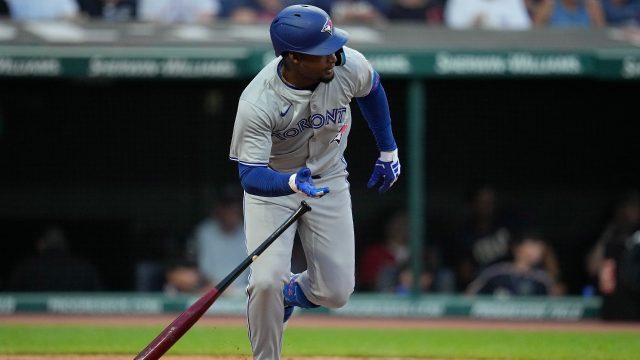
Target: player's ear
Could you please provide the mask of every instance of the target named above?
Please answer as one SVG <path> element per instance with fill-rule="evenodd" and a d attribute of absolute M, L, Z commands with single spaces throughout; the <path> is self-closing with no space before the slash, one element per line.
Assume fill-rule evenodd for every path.
<path fill-rule="evenodd" d="M 297 65 L 301 62 L 302 58 L 301 58 L 300 54 L 293 52 L 288 52 L 287 55 L 291 62 Z"/>

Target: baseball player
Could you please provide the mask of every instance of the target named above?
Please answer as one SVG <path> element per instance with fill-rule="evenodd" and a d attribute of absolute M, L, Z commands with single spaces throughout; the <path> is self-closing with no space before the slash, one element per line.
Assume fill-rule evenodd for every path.
<path fill-rule="evenodd" d="M 348 37 L 346 32 L 334 27 L 327 13 L 316 7 L 305 5 L 293 5 L 282 10 L 271 23 L 270 35 L 277 58 L 265 66 L 246 88 L 240 97 L 230 149 L 230 158 L 238 163 L 240 181 L 245 191 L 244 206 L 247 247 L 250 253 L 281 224 L 297 207 L 302 199 L 307 199 L 313 210 L 292 226 L 252 265 L 248 289 L 248 328 L 254 358 L 260 360 L 280 359 L 284 325 L 292 314 L 294 307 L 309 308 L 320 306 L 335 308 L 344 306 L 354 288 L 354 233 L 346 162 L 343 156 L 352 122 L 349 103 L 355 98 L 374 136 L 380 153 L 367 186 L 383 193 L 392 186 L 400 174 L 398 151 L 393 135 L 387 99 L 378 75 L 361 53 L 345 46 Z M 290 274 L 290 262 L 295 230 L 300 236 L 309 268 L 301 274 Z"/>

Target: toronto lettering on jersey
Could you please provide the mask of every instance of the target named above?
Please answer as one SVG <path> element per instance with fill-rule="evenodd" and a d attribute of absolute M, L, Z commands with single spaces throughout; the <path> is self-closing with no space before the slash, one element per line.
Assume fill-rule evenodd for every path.
<path fill-rule="evenodd" d="M 301 134 L 306 129 L 318 129 L 323 127 L 330 122 L 334 124 L 341 124 L 344 122 L 344 118 L 346 111 L 346 107 L 342 107 L 340 108 L 335 108 L 331 111 L 327 110 L 325 115 L 318 113 L 312 115 L 308 118 L 304 118 L 298 121 L 295 126 L 283 131 L 276 131 L 272 132 L 272 137 L 275 137 L 281 140 L 285 140 L 289 138 L 293 138 Z"/>

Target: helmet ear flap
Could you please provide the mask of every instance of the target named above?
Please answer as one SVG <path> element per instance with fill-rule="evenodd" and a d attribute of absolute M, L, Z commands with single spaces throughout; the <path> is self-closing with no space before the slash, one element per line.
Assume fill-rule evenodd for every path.
<path fill-rule="evenodd" d="M 344 49 L 342 47 L 337 51 L 335 52 L 336 60 L 335 66 L 339 66 L 344 65 L 345 61 L 346 63 L 346 58 L 344 53 Z"/>

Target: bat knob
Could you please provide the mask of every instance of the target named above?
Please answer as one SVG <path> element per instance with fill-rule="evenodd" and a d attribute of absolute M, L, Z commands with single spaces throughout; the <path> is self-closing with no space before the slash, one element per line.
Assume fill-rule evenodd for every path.
<path fill-rule="evenodd" d="M 312 210 L 311 206 L 305 201 L 303 201 L 305 200 L 301 201 L 300 208 L 301 208 L 303 212 L 308 212 Z"/>

